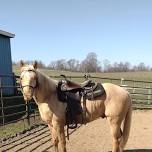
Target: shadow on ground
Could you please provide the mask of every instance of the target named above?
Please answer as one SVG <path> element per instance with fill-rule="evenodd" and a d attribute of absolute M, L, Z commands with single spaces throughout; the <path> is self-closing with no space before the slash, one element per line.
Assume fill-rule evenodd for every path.
<path fill-rule="evenodd" d="M 152 152 L 152 149 L 133 149 L 131 150 L 126 150 L 123 152 Z"/>
<path fill-rule="evenodd" d="M 152 149 L 132 149 L 130 150 L 124 150 L 124 152 L 152 152 Z M 111 152 L 110 150 L 109 152 Z"/>

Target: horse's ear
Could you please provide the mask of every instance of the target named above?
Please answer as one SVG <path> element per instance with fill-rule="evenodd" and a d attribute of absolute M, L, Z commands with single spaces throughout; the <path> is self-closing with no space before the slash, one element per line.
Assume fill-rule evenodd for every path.
<path fill-rule="evenodd" d="M 37 61 L 34 61 L 33 65 L 34 69 L 37 69 L 38 68 L 38 64 Z"/>
<path fill-rule="evenodd" d="M 23 67 L 24 65 L 24 63 L 22 59 L 20 62 L 20 67 Z"/>

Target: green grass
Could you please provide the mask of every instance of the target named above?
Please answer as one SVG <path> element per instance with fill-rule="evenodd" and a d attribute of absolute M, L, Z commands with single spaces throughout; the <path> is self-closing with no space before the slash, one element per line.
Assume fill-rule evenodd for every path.
<path fill-rule="evenodd" d="M 148 81 L 152 81 L 152 71 L 140 71 L 138 72 L 123 72 L 107 73 L 90 73 L 91 76 L 93 76 L 105 78 L 116 78 L 120 79 L 122 78 L 132 80 L 139 80 Z M 60 76 L 62 74 L 69 76 L 84 76 L 84 73 L 80 72 L 76 72 L 64 71 L 58 71 L 43 69 L 39 69 L 43 72 L 48 75 L 53 76 Z M 15 66 L 14 65 L 13 70 L 16 75 L 20 75 L 20 72 L 19 67 Z"/>
<path fill-rule="evenodd" d="M 2 126 L 0 132 L 0 138 L 5 137 L 9 137 L 7 136 L 13 135 L 26 129 L 28 129 L 28 125 L 27 122 L 24 122 L 24 123 L 21 121 L 22 122 L 14 123 L 4 126 Z"/>
<path fill-rule="evenodd" d="M 17 122 L 11 123 L 4 126 L 1 126 L 0 129 L 0 140 L 1 138 L 0 143 L 3 137 L 4 137 L 6 138 L 16 134 L 20 132 L 22 132 L 26 130 L 29 130 L 32 126 L 36 125 L 41 124 L 43 123 L 39 116 L 35 116 L 35 117 L 30 118 L 30 124 L 31 124 L 29 127 L 27 119 L 21 120 Z M 36 114 L 39 112 L 36 110 L 35 114 Z"/>

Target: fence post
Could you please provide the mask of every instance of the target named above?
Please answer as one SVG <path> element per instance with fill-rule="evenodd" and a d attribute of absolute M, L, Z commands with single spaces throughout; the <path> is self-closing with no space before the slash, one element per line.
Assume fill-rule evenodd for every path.
<path fill-rule="evenodd" d="M 125 87 L 126 86 L 125 83 L 125 79 L 123 78 L 121 78 L 121 81 L 120 84 L 121 82 L 120 86 Z"/>
<path fill-rule="evenodd" d="M 133 79 L 133 95 L 135 92 L 135 88 L 136 84 L 135 86 L 135 81 Z"/>
<path fill-rule="evenodd" d="M 121 78 L 121 86 L 123 86 L 123 84 L 124 78 Z"/>
<path fill-rule="evenodd" d="M 148 104 L 151 104 L 151 88 L 149 86 L 148 93 Z"/>
<path fill-rule="evenodd" d="M 3 97 L 3 93 L 2 82 L 2 78 L 0 76 L 0 94 L 1 104 L 2 116 L 2 120 L 3 126 L 5 123 L 5 121 L 4 116 L 5 118 L 4 112 L 4 108 Z"/>

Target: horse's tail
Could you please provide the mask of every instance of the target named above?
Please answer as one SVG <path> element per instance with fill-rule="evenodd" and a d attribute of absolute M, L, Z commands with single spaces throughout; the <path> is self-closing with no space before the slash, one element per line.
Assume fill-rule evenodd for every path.
<path fill-rule="evenodd" d="M 129 95 L 130 105 L 127 112 L 124 122 L 122 134 L 120 145 L 120 146 L 123 150 L 128 140 L 130 131 L 131 124 L 132 110 L 132 103 L 131 98 Z"/>

